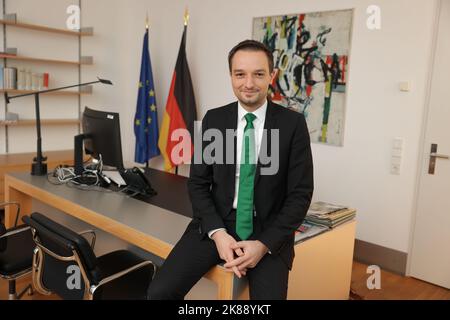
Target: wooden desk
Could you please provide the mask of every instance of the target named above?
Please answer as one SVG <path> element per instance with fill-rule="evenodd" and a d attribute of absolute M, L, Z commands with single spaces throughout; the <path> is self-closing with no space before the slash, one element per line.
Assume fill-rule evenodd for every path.
<path fill-rule="evenodd" d="M 289 275 L 288 300 L 348 300 L 350 291 L 356 221 L 354 220 L 326 232 L 295 245 L 295 257 L 292 269 Z M 248 287 L 244 288 L 239 295 L 239 299 L 249 299 Z"/>
<path fill-rule="evenodd" d="M 19 172 L 31 172 L 31 164 L 37 153 L 21 153 L 19 154 L 14 154 L 0 155 L 0 202 L 4 202 L 4 176 L 6 173 Z M 74 150 L 64 150 L 62 151 L 53 151 L 45 152 L 44 155 L 48 157 L 48 169 L 51 170 L 61 164 L 72 165 L 74 157 Z"/>
<path fill-rule="evenodd" d="M 77 189 L 53 185 L 47 181 L 46 177 L 37 177 L 24 173 L 8 174 L 5 178 L 5 196 L 8 201 L 17 201 L 21 203 L 22 214 L 31 214 L 33 200 L 39 201 L 90 224 L 134 245 L 165 259 L 185 230 L 191 220 L 192 212 L 186 189 L 186 179 L 155 170 L 149 170 L 151 181 L 159 194 L 146 202 L 127 197 L 122 194 L 98 192 L 83 192 Z M 290 275 L 288 299 L 347 299 L 349 293 L 355 231 L 355 220 L 295 246 L 296 258 Z M 210 270 L 206 277 L 217 284 L 217 299 L 248 298 L 245 280 L 239 279 L 219 265 Z M 5 224 L 10 227 L 14 218 L 14 210 L 6 209 Z"/>
<path fill-rule="evenodd" d="M 5 176 L 5 196 L 7 201 L 18 201 L 21 205 L 21 215 L 32 214 L 32 200 L 37 200 L 113 235 L 129 243 L 141 248 L 165 259 L 168 255 L 185 230 L 191 219 L 185 216 L 155 205 L 131 198 L 119 193 L 91 192 L 83 192 L 77 189 L 64 186 L 57 186 L 50 183 L 46 177 L 32 176 L 27 173 L 13 173 Z M 234 275 L 220 266 L 216 266 L 209 271 L 206 277 L 216 283 L 218 288 L 217 299 L 233 299 L 233 289 Z M 163 183 L 160 188 L 156 186 L 157 177 L 166 177 L 168 181 L 179 181 L 183 178 L 152 170 L 152 181 L 159 194 L 152 201 L 162 201 L 168 196 L 163 190 L 171 186 Z M 15 215 L 14 210 L 7 208 L 5 214 L 5 223 L 7 227 L 12 226 Z M 176 207 L 180 205 L 173 198 L 179 196 L 174 191 L 172 200 L 165 204 Z M 184 196 L 187 200 L 187 195 L 185 191 Z M 180 187 L 180 182 L 175 187 Z M 183 193 L 180 198 L 183 199 Z"/>

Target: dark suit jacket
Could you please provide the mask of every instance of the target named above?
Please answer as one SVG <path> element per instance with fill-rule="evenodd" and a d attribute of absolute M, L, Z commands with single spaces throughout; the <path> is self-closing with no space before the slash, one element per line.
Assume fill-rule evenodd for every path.
<path fill-rule="evenodd" d="M 260 227 L 260 231 L 252 235 L 252 239 L 258 239 L 267 246 L 273 255 L 280 255 L 291 269 L 294 253 L 294 232 L 301 224 L 306 214 L 310 204 L 313 192 L 313 166 L 308 129 L 303 115 L 268 101 L 264 130 L 279 129 L 279 168 L 277 173 L 273 175 L 261 175 L 262 163 L 258 161 L 255 178 L 254 195 L 254 202 L 257 222 Z M 209 231 L 219 228 L 225 228 L 224 221 L 236 219 L 231 213 L 235 190 L 235 181 L 236 161 L 232 164 L 225 164 L 225 158 L 223 163 L 206 164 L 204 160 L 198 164 L 192 162 L 188 182 L 188 188 L 193 208 L 194 218 L 193 223 L 198 225 L 199 234 L 206 236 Z M 202 123 L 202 131 L 212 128 L 220 130 L 223 134 L 224 140 L 224 147 L 223 154 L 226 155 L 226 129 L 237 129 L 238 106 L 236 102 L 219 108 L 210 110 L 206 114 Z M 267 140 L 267 150 L 271 150 L 271 134 L 267 133 L 268 140 L 263 139 L 262 144 Z M 210 142 L 203 142 L 199 147 L 203 150 Z M 234 155 L 236 155 L 236 137 L 234 137 Z"/>

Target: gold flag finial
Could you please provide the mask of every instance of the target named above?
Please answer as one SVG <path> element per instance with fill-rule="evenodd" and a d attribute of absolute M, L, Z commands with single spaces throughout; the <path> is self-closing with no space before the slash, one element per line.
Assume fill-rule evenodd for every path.
<path fill-rule="evenodd" d="M 189 14 L 188 9 L 186 6 L 184 17 L 184 25 L 187 26 L 189 21 Z"/>
<path fill-rule="evenodd" d="M 146 19 L 146 28 L 148 31 L 149 27 L 149 21 L 148 12 L 147 10 Z"/>

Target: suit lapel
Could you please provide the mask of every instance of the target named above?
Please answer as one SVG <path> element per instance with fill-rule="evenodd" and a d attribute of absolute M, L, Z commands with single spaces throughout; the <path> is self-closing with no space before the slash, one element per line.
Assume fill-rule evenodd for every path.
<path fill-rule="evenodd" d="M 270 152 L 271 148 L 271 129 L 274 129 L 276 126 L 276 106 L 269 100 L 267 108 L 263 135 L 261 143 L 260 152 L 264 149 L 263 145 L 267 145 L 266 149 L 265 147 L 266 152 Z M 255 188 L 260 178 L 261 167 L 261 163 L 258 155 L 258 159 L 255 176 L 254 184 Z"/>
<path fill-rule="evenodd" d="M 235 189 L 236 166 L 237 160 L 237 139 L 236 134 L 234 134 L 233 143 L 233 149 L 234 147 L 233 154 L 234 160 L 231 164 L 227 164 L 226 167 L 228 171 L 227 177 L 228 177 L 229 190 L 233 191 L 230 195 L 234 197 Z M 226 120 L 225 130 L 228 129 L 232 129 L 236 133 L 237 128 L 238 116 L 238 103 L 236 102 L 231 105 L 231 109 Z M 224 154 L 226 155 L 227 150 L 224 150 Z M 226 141 L 225 143 L 225 149 L 226 147 Z M 223 133 L 226 134 L 226 132 Z"/>

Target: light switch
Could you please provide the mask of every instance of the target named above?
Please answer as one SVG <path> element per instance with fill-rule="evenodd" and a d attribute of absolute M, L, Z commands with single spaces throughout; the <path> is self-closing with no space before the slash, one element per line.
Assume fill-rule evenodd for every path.
<path fill-rule="evenodd" d="M 403 145 L 404 139 L 400 137 L 395 137 L 397 138 L 394 138 L 393 148 L 396 149 L 403 149 Z"/>
<path fill-rule="evenodd" d="M 404 143 L 404 139 L 400 137 L 396 137 L 393 142 L 391 156 L 390 170 L 391 174 L 398 175 L 400 175 L 402 162 Z"/>
<path fill-rule="evenodd" d="M 391 159 L 391 164 L 401 165 L 402 159 L 403 158 L 399 157 L 392 156 Z"/>
<path fill-rule="evenodd" d="M 401 158 L 402 156 L 402 149 L 393 149 L 392 152 L 392 157 L 396 157 Z"/>
<path fill-rule="evenodd" d="M 402 165 L 398 164 L 391 163 L 391 171 L 390 169 L 391 174 L 396 175 L 400 175 L 401 167 L 401 166 Z"/>
<path fill-rule="evenodd" d="M 400 91 L 405 92 L 409 92 L 411 89 L 411 83 L 408 81 L 403 81 L 405 82 L 400 82 L 399 86 L 400 90 Z"/>

